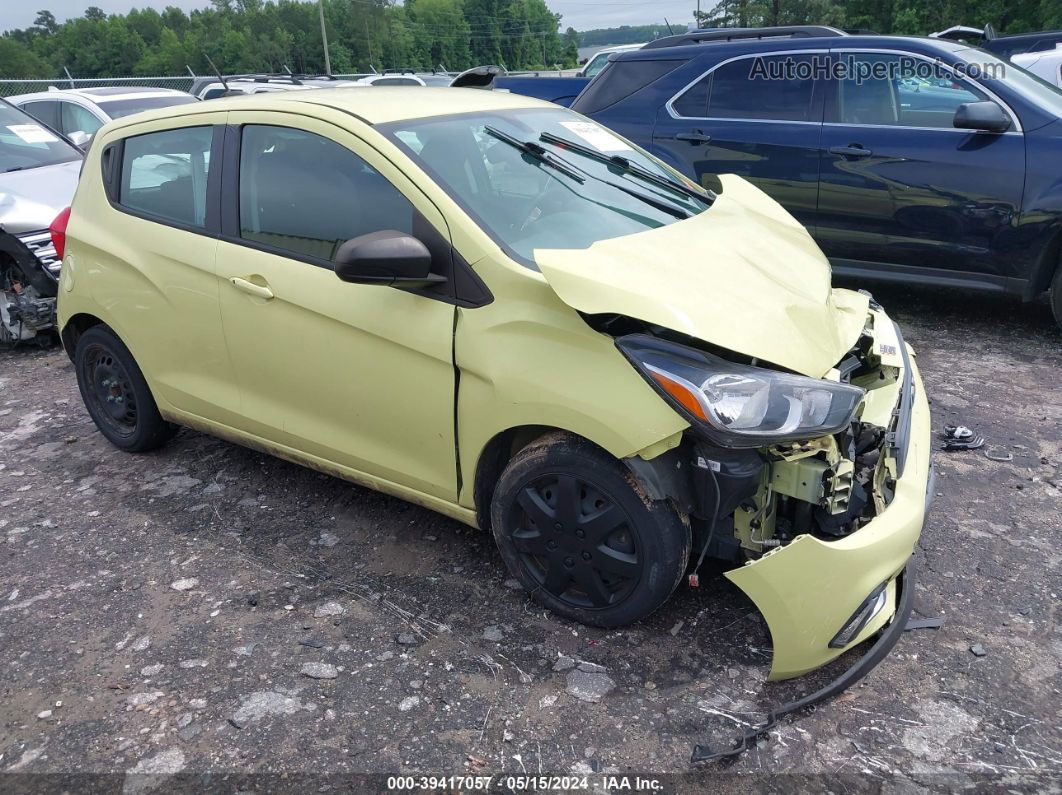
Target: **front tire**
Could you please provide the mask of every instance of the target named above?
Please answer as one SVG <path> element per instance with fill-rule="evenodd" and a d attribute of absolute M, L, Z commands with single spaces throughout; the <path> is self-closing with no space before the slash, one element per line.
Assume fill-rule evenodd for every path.
<path fill-rule="evenodd" d="M 74 359 L 79 389 L 87 410 L 101 433 L 115 446 L 128 452 L 146 452 L 160 447 L 176 433 L 178 428 L 162 418 L 145 379 L 133 356 L 119 338 L 106 327 L 97 325 L 84 332 L 77 341 Z"/>
<path fill-rule="evenodd" d="M 691 538 L 688 524 L 669 503 L 650 500 L 632 474 L 618 461 L 587 442 L 562 432 L 541 438 L 516 454 L 502 474 L 492 501 L 492 528 L 501 554 L 511 572 L 539 603 L 561 616 L 594 626 L 615 627 L 638 621 L 658 609 L 673 592 L 684 573 L 690 553 Z"/>

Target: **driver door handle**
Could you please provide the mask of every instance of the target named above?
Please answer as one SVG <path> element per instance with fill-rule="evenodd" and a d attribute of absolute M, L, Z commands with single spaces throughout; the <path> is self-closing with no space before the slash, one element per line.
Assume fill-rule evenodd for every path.
<path fill-rule="evenodd" d="M 274 294 L 269 287 L 257 285 L 247 280 L 237 277 L 233 277 L 229 280 L 236 288 L 251 295 L 268 300 L 274 298 Z"/>
<path fill-rule="evenodd" d="M 692 144 L 708 144 L 711 140 L 711 135 L 706 134 L 698 130 L 693 132 L 683 133 L 678 133 L 673 137 L 677 140 L 682 141 L 686 141 Z"/>
<path fill-rule="evenodd" d="M 863 147 L 859 145 L 853 145 L 849 146 L 836 146 L 829 149 L 829 153 L 848 157 L 867 157 L 873 154 L 872 150 Z"/>

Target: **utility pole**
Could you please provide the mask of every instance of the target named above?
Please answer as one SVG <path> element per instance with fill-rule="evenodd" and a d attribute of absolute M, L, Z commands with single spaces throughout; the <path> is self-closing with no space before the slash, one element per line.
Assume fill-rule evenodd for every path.
<path fill-rule="evenodd" d="M 701 28 L 701 5 L 700 0 L 697 0 L 697 6 L 695 20 L 695 28 Z"/>
<path fill-rule="evenodd" d="M 325 21 L 323 0 L 318 0 L 320 24 L 323 44 L 325 65 L 325 73 L 330 76 L 332 74 L 331 70 L 328 44 Z"/>

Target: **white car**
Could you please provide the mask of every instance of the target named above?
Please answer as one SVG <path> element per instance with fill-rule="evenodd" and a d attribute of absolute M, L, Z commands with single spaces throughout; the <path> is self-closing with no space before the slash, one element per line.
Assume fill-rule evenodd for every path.
<path fill-rule="evenodd" d="M 49 127 L 61 133 L 80 146 L 87 144 L 97 130 L 110 120 L 130 115 L 141 111 L 196 102 L 196 98 L 186 92 L 161 88 L 112 86 L 63 90 L 52 87 L 47 91 L 8 97 L 9 101 Z"/>
<path fill-rule="evenodd" d="M 639 49 L 646 45 L 644 43 L 636 43 L 605 48 L 596 52 L 586 63 L 577 75 L 583 77 L 594 77 L 606 66 L 610 54 L 616 52 L 622 52 Z"/>
<path fill-rule="evenodd" d="M 1062 47 L 1056 47 L 1056 49 L 1037 52 L 1014 54 L 1010 60 L 1017 65 L 1055 86 L 1062 87 Z"/>

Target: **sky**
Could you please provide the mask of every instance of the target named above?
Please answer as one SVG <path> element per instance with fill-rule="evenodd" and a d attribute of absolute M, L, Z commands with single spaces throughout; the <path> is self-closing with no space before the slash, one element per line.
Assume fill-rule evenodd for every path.
<path fill-rule="evenodd" d="M 616 26 L 658 23 L 663 22 L 665 17 L 678 29 L 692 19 L 692 11 L 697 5 L 696 0 L 545 0 L 552 10 L 563 15 L 562 27 L 574 27 L 578 30 Z M 187 10 L 209 6 L 209 0 L 0 0 L 0 31 L 28 27 L 32 24 L 38 10 L 47 8 L 61 21 L 71 17 L 81 16 L 89 6 L 98 6 L 108 13 L 126 13 L 133 7 L 153 7 L 160 10 L 172 4 Z M 710 0 L 702 0 L 705 9 L 712 4 Z"/>

